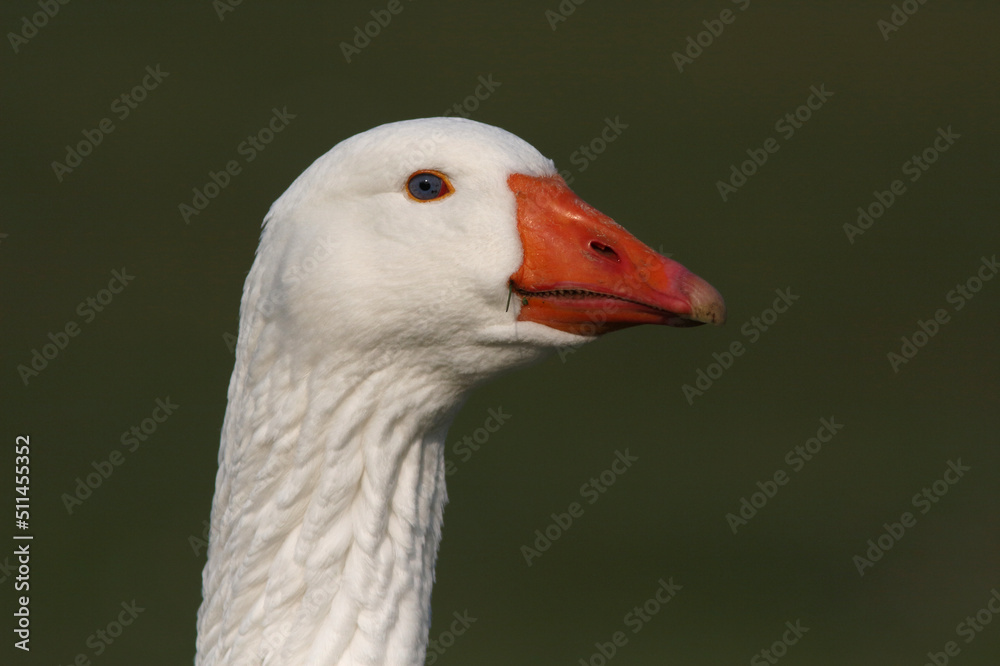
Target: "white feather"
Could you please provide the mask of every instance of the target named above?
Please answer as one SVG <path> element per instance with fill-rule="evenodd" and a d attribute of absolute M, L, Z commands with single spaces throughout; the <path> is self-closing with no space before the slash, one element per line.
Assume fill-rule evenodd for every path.
<path fill-rule="evenodd" d="M 221 445 L 208 560 L 203 576 L 204 600 L 199 615 L 197 666 L 422 665 L 430 622 L 430 594 L 446 496 L 443 451 L 447 428 L 471 387 L 497 374 L 540 358 L 545 350 L 585 340 L 535 323 L 517 321 L 518 301 L 507 311 L 508 279 L 522 261 L 513 196 L 506 182 L 511 172 L 537 176 L 556 174 L 552 162 L 516 136 L 494 127 L 462 119 L 436 118 L 383 125 L 342 142 L 313 163 L 271 207 L 243 294 L 237 351 Z M 420 168 L 447 172 L 455 194 L 436 202 L 414 202 L 403 192 L 408 176 Z"/>

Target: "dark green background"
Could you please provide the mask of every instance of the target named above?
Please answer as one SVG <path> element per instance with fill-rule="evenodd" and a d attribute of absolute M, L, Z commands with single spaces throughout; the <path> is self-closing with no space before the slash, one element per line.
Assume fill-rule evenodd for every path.
<path fill-rule="evenodd" d="M 413 1 L 349 64 L 338 47 L 385 2 L 283 3 L 246 0 L 221 22 L 211 4 L 74 1 L 64 6 L 16 55 L 5 38 L 2 53 L 3 216 L 0 220 L 4 466 L 12 465 L 14 435 L 30 433 L 32 444 L 32 652 L 5 663 L 66 664 L 133 598 L 146 610 L 93 664 L 191 664 L 203 558 L 190 545 L 208 519 L 232 356 L 222 336 L 236 331 L 239 297 L 267 207 L 313 159 L 341 140 L 383 122 L 436 115 L 474 92 L 481 74 L 502 83 L 471 117 L 513 131 L 574 174 L 572 187 L 589 202 L 711 282 L 726 296 L 731 322 L 723 328 L 629 330 L 496 382 L 475 393 L 452 427 L 450 443 L 472 434 L 497 405 L 513 417 L 467 462 L 456 458 L 434 593 L 435 639 L 458 610 L 478 619 L 437 664 L 576 664 L 623 626 L 623 616 L 670 576 L 684 589 L 612 659 L 612 664 L 746 664 L 797 619 L 811 629 L 780 664 L 924 665 L 927 652 L 959 640 L 958 666 L 1000 664 L 1000 617 L 968 645 L 954 631 L 1000 584 L 1000 512 L 997 389 L 1000 280 L 992 280 L 958 313 L 944 296 L 1000 248 L 997 226 L 997 4 L 992 2 L 930 1 L 886 42 L 875 24 L 893 11 L 889 2 L 754 2 L 681 74 L 671 59 L 729 0 L 659 3 L 588 0 L 553 31 L 544 14 L 559 3 Z M 783 464 L 784 453 L 815 433 L 820 418 L 833 416 L 845 428 L 735 536 L 724 517 Z M 898 177 L 901 165 L 949 125 L 962 137 L 865 234 L 849 244 L 841 226 Z M 191 224 L 184 225 L 177 207 L 283 106 L 297 117 Z M 529 569 L 519 550 L 625 448 L 640 460 Z M 972 470 L 862 578 L 851 561 L 958 457 Z M 157 63 L 170 76 L 60 184 L 50 166 Z M 769 306 L 778 287 L 801 297 L 708 391 L 689 406 L 680 389 L 741 334 L 740 325 Z M 167 395 L 181 407 L 70 516 L 61 498 Z M 25 387 L 16 370 L 57 331 L 124 266 L 136 279 Z M 953 317 L 911 362 L 894 374 L 885 356 L 940 307 Z M 714 184 L 772 135 L 781 149 L 725 204 Z M 835 94 L 790 141 L 777 136 L 773 124 L 822 84 Z M 607 116 L 629 126 L 583 173 L 570 161 L 572 153 L 598 135 Z M 0 11 L 0 30 L 15 31 L 37 4 L 15 0 Z M 10 637 L 13 580 L 3 579 L 4 636 Z M 3 497 L 10 502 L 10 471 L 1 472 Z"/>

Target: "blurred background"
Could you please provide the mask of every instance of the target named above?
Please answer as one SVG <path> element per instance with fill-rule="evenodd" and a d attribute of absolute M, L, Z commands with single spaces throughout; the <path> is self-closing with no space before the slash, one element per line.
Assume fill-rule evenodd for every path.
<path fill-rule="evenodd" d="M 449 497 L 433 599 L 436 664 L 682 664 L 923 665 L 934 657 L 965 666 L 1000 664 L 1000 620 L 987 604 L 1000 585 L 1000 462 L 996 332 L 1000 326 L 997 217 L 998 5 L 992 2 L 739 1 L 478 3 L 428 0 L 389 2 L 55 2 L 16 0 L 3 3 L 0 261 L 2 316 L 3 497 L 11 503 L 15 436 L 31 435 L 31 653 L 12 648 L 15 525 L 6 522 L 0 556 L 8 663 L 63 665 L 82 655 L 102 666 L 192 663 L 208 520 L 241 291 L 267 207 L 315 158 L 343 139 L 383 122 L 453 113 L 506 128 L 551 156 L 580 196 L 715 285 L 727 299 L 730 322 L 723 328 L 631 328 L 477 390 L 451 428 Z M 583 488 L 626 453 L 637 460 L 600 494 Z M 525 553 L 547 529 L 559 537 L 528 565 Z M 549 527 L 573 501 L 584 511 L 567 530 Z M 480 432 L 492 408 L 511 416 L 486 440 Z M 109 627 L 132 601 L 142 612 L 122 631 Z M 447 635 L 455 612 L 477 618 L 461 636 Z M 652 603 L 661 580 L 681 586 L 668 604 Z M 232 159 L 240 170 L 218 189 L 206 186 Z M 816 452 L 821 419 L 844 426 Z M 621 630 L 627 639 L 609 660 L 599 648 Z M 778 314 L 776 290 L 798 297 Z M 738 341 L 744 353 L 727 360 L 724 353 Z M 794 447 L 814 447 L 807 461 Z"/>

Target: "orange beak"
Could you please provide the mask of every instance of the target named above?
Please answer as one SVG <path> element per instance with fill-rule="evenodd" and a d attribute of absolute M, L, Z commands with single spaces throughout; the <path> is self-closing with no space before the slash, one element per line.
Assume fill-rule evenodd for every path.
<path fill-rule="evenodd" d="M 658 324 L 678 327 L 724 323 L 726 314 L 723 298 L 711 285 L 679 264 L 653 251 L 611 219 L 580 200 L 559 176 L 540 178 L 514 173 L 508 179 L 508 185 L 516 196 L 518 229 L 524 253 L 523 265 L 510 277 L 511 290 L 520 298 L 522 305 L 518 320 L 535 322 L 566 332 L 593 336 L 640 324 Z"/>

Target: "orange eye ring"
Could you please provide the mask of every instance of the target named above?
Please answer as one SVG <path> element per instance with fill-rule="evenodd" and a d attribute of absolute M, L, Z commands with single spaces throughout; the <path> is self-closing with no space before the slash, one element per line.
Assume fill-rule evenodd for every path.
<path fill-rule="evenodd" d="M 439 201 L 451 195 L 455 191 L 449 179 L 443 172 L 431 169 L 422 169 L 415 172 L 408 177 L 404 190 L 409 198 L 420 203 L 425 203 L 433 201 Z"/>

